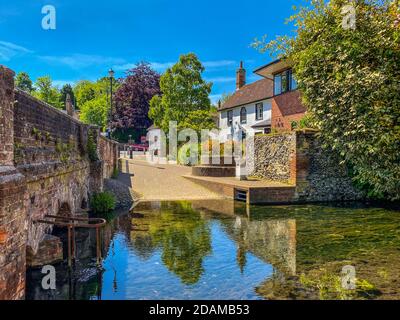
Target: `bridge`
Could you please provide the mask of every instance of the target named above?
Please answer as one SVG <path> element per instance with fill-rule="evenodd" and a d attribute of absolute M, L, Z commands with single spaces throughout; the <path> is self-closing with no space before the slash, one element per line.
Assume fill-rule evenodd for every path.
<path fill-rule="evenodd" d="M 22 91 L 14 87 L 14 71 L 0 65 L 0 300 L 23 299 L 25 294 L 25 278 L 27 263 L 27 251 L 31 256 L 37 254 L 41 244 L 52 227 L 48 225 L 33 223 L 47 215 L 58 216 L 72 215 L 76 212 L 87 208 L 90 195 L 103 190 L 103 180 L 111 176 L 118 160 L 118 144 L 101 136 L 98 128 L 81 123 L 71 115 L 56 109 Z"/>

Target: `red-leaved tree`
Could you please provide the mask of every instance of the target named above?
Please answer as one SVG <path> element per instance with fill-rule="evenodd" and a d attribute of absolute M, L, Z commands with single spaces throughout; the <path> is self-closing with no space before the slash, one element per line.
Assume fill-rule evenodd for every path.
<path fill-rule="evenodd" d="M 159 85 L 160 75 L 151 68 L 149 64 L 145 62 L 140 62 L 135 68 L 128 70 L 125 78 L 120 80 L 120 85 L 114 96 L 114 108 L 112 120 L 112 128 L 126 130 L 130 129 L 141 130 L 148 128 L 152 123 L 148 116 L 149 107 L 149 103 L 153 96 L 161 94 Z"/>

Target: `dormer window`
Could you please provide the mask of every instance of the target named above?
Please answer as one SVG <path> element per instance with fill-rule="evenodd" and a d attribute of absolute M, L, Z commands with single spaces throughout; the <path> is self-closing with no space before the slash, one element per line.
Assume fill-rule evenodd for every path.
<path fill-rule="evenodd" d="M 289 91 L 293 91 L 297 89 L 297 83 L 294 77 L 292 69 L 288 69 L 284 71 L 274 75 L 274 95 L 279 95 L 285 93 Z"/>
<path fill-rule="evenodd" d="M 247 122 L 247 110 L 244 106 L 242 109 L 241 107 L 240 116 L 240 120 L 241 124 L 246 124 Z"/>

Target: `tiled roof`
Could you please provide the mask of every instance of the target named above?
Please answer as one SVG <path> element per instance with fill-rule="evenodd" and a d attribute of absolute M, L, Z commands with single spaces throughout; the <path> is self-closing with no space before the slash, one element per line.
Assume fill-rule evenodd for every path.
<path fill-rule="evenodd" d="M 269 98 L 273 97 L 273 81 L 269 79 L 262 79 L 251 84 L 243 86 L 240 90 L 236 91 L 219 109 L 219 111 L 225 110 L 240 106 Z"/>

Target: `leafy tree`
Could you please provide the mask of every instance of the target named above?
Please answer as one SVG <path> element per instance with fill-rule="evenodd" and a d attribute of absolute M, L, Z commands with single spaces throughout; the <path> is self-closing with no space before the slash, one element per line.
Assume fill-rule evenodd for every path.
<path fill-rule="evenodd" d="M 140 129 L 147 129 L 152 123 L 148 116 L 150 101 L 153 97 L 160 94 L 160 87 L 159 83 L 160 77 L 158 73 L 151 69 L 148 63 L 143 62 L 127 72 L 127 76 L 121 82 L 119 87 L 114 96 L 115 106 L 115 110 L 113 113 L 113 118 L 112 127 L 114 128 L 127 130 L 131 128 Z"/>
<path fill-rule="evenodd" d="M 212 83 L 205 82 L 202 78 L 202 73 L 205 69 L 194 53 L 180 56 L 179 62 L 165 72 L 161 77 L 160 84 L 162 96 L 156 96 L 151 100 L 150 105 L 149 117 L 153 120 L 155 124 L 161 128 L 167 133 L 170 121 L 177 121 L 179 126 L 188 116 L 192 112 L 201 110 L 206 111 L 210 111 L 211 107 L 211 103 L 209 99 L 209 95 L 211 91 Z"/>
<path fill-rule="evenodd" d="M 15 79 L 15 83 L 18 88 L 29 93 L 30 93 L 34 90 L 33 85 L 33 83 L 29 76 L 26 72 L 22 72 L 18 73 Z"/>
<path fill-rule="evenodd" d="M 96 98 L 96 84 L 90 81 L 86 80 L 82 80 L 77 83 L 74 88 L 74 93 L 76 101 L 77 106 L 78 108 L 87 102 Z"/>
<path fill-rule="evenodd" d="M 101 128 L 106 128 L 108 121 L 109 107 L 109 103 L 106 96 L 104 95 L 88 101 L 81 105 L 80 112 L 80 120 L 85 123 L 89 124 L 96 125 Z"/>
<path fill-rule="evenodd" d="M 180 123 L 179 128 L 180 129 L 184 129 L 189 128 L 194 130 L 198 132 L 199 133 L 204 129 L 208 129 L 210 130 L 216 128 L 216 123 L 215 114 L 211 109 L 209 110 L 199 110 L 193 111 L 188 113 L 187 117 Z"/>
<path fill-rule="evenodd" d="M 65 110 L 65 104 L 67 95 L 69 94 L 71 98 L 71 100 L 74 104 L 76 108 L 76 104 L 74 92 L 72 86 L 69 84 L 65 84 L 60 91 L 60 102 L 63 106 Z"/>
<path fill-rule="evenodd" d="M 55 88 L 52 84 L 52 80 L 49 76 L 45 76 L 43 77 L 39 77 L 36 82 L 35 85 L 35 89 L 36 89 L 33 94 L 35 97 L 51 105 L 56 108 L 61 109 L 62 109 L 62 105 L 60 102 L 60 94 L 57 88 Z"/>
<path fill-rule="evenodd" d="M 356 16 L 356 28 L 345 28 L 341 25 L 346 17 L 342 12 L 343 7 L 350 3 L 342 0 L 333 0 L 327 3 L 319 0 L 311 3 L 312 7 L 302 8 L 289 20 L 297 25 L 297 33 L 295 37 L 281 37 L 268 43 L 259 40 L 254 44 L 263 51 L 269 50 L 283 58 L 293 62 L 297 80 L 303 99 L 318 128 L 325 147 L 336 150 L 351 170 L 357 183 L 368 190 L 370 196 L 382 198 L 400 199 L 400 30 L 398 26 L 399 10 L 397 1 L 361 0 L 355 2 Z"/>

